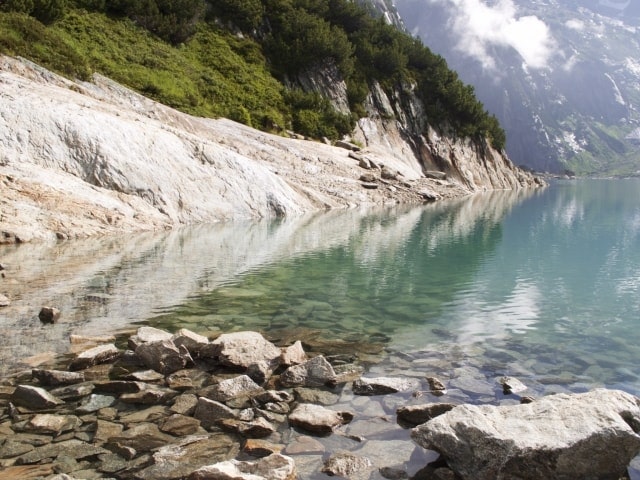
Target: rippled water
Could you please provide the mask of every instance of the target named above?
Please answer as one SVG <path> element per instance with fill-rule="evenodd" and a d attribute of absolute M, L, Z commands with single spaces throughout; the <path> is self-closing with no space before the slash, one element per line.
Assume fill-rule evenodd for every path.
<path fill-rule="evenodd" d="M 44 361 L 48 362 L 69 350 L 68 334 L 95 334 L 130 330 L 141 322 L 173 330 L 186 327 L 202 333 L 256 329 L 274 337 L 313 335 L 338 346 L 358 342 L 384 346 L 365 358 L 371 365 L 369 375 L 438 376 L 449 384 L 448 400 L 499 403 L 516 402 L 497 389 L 496 378 L 505 374 L 519 377 L 535 396 L 605 386 L 640 394 L 640 179 L 560 182 L 540 191 L 490 193 L 436 205 L 336 212 L 280 221 L 196 227 L 167 233 L 60 243 L 54 246 L 26 245 L 0 248 L 0 261 L 6 268 L 0 291 L 14 300 L 10 307 L 0 310 L 0 361 L 3 374 Z M 390 414 L 397 405 L 413 401 L 404 395 L 375 400 L 354 399 L 344 393 L 341 401 L 352 408 L 371 411 L 371 419 Z M 37 318 L 38 309 L 47 303 L 63 310 L 61 323 L 42 327 Z M 402 434 L 394 430 L 378 436 L 386 442 Z"/>

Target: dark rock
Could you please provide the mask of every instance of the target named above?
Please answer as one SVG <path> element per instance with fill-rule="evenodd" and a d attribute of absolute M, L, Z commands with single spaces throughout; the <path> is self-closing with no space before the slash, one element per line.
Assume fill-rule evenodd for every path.
<path fill-rule="evenodd" d="M 377 378 L 361 378 L 353 382 L 353 390 L 354 394 L 371 396 L 376 395 L 381 395 L 416 389 L 420 384 L 414 379 L 406 379 L 386 377 L 379 377 Z"/>
<path fill-rule="evenodd" d="M 522 404 L 526 404 L 531 403 L 535 401 L 535 398 L 530 396 L 523 396 L 522 398 L 521 396 L 520 403 Z"/>
<path fill-rule="evenodd" d="M 63 401 L 41 388 L 27 385 L 19 385 L 15 389 L 11 398 L 11 402 L 19 406 L 25 407 L 31 410 L 40 410 L 51 409 L 64 403 Z"/>
<path fill-rule="evenodd" d="M 380 174 L 383 179 L 392 180 L 397 180 L 398 176 L 399 175 L 397 171 L 395 172 L 385 166 L 386 167 L 383 167 Z"/>
<path fill-rule="evenodd" d="M 338 476 L 348 478 L 359 472 L 369 469 L 373 466 L 371 461 L 367 458 L 358 456 L 347 452 L 333 455 L 323 465 L 322 472 L 332 476 Z"/>
<path fill-rule="evenodd" d="M 397 409 L 397 413 L 398 421 L 411 426 L 417 426 L 430 420 L 453 409 L 457 405 L 449 403 L 428 403 L 430 404 L 404 406 Z"/>
<path fill-rule="evenodd" d="M 273 361 L 269 362 L 265 361 L 259 361 L 248 366 L 246 373 L 253 381 L 259 385 L 265 385 L 270 379 L 276 369 L 278 368 L 279 364 L 277 361 Z"/>
<path fill-rule="evenodd" d="M 166 433 L 177 436 L 183 436 L 195 434 L 200 429 L 200 421 L 194 418 L 179 414 L 174 414 L 161 422 L 159 426 L 160 430 Z"/>
<path fill-rule="evenodd" d="M 141 344 L 136 348 L 135 352 L 147 367 L 165 375 L 168 375 L 185 367 L 188 360 L 180 349 L 173 344 L 171 340 L 161 340 Z"/>
<path fill-rule="evenodd" d="M 378 189 L 379 185 L 376 183 L 366 182 L 362 182 L 361 184 L 363 188 L 371 190 L 376 189 Z"/>
<path fill-rule="evenodd" d="M 420 446 L 439 452 L 453 471 L 463 479 L 486 480 L 498 478 L 517 478 L 523 480 L 581 478 L 616 479 L 625 475 L 630 462 L 640 451 L 640 437 L 633 427 L 640 431 L 640 400 L 635 396 L 616 390 L 597 389 L 590 392 L 570 395 L 562 394 L 547 396 L 529 404 L 502 406 L 483 406 L 461 405 L 412 430 L 412 437 Z"/>
<path fill-rule="evenodd" d="M 170 409 L 172 412 L 185 415 L 192 415 L 195 411 L 198 400 L 197 395 L 189 394 L 184 394 L 175 398 L 175 399 Z"/>
<path fill-rule="evenodd" d="M 107 344 L 105 345 L 101 345 L 87 350 L 78 355 L 71 363 L 69 367 L 70 370 L 75 371 L 85 369 L 92 366 L 111 362 L 117 359 L 121 354 L 120 350 L 112 344 Z"/>
<path fill-rule="evenodd" d="M 41 308 L 38 316 L 41 322 L 47 324 L 52 324 L 58 321 L 61 315 L 60 310 L 54 307 L 45 306 Z"/>
<path fill-rule="evenodd" d="M 124 403 L 135 404 L 152 405 L 165 404 L 179 394 L 174 390 L 145 384 L 144 388 L 138 392 L 131 393 L 127 393 L 120 395 L 119 400 Z"/>
<path fill-rule="evenodd" d="M 254 438 L 248 438 L 245 442 L 242 448 L 243 452 L 253 457 L 262 458 L 275 453 L 281 453 L 286 446 L 282 444 L 276 444 L 262 439 Z"/>
<path fill-rule="evenodd" d="M 442 381 L 435 377 L 427 377 L 427 381 L 429 385 L 430 391 L 435 394 L 437 394 L 437 392 L 446 392 L 446 387 Z"/>
<path fill-rule="evenodd" d="M 95 388 L 93 384 L 89 382 L 85 383 L 65 386 L 54 389 L 50 391 L 51 394 L 65 401 L 76 401 L 81 399 L 91 394 Z"/>
<path fill-rule="evenodd" d="M 193 332 L 187 329 L 182 328 L 172 336 L 172 342 L 178 347 L 182 346 L 186 348 L 190 355 L 197 358 L 199 356 L 201 349 L 209 344 L 209 339 L 206 337 Z"/>
<path fill-rule="evenodd" d="M 360 181 L 366 183 L 372 184 L 376 184 L 376 182 L 377 178 L 375 174 L 370 172 L 367 172 L 362 174 L 359 178 Z"/>
<path fill-rule="evenodd" d="M 122 446 L 132 448 L 138 452 L 147 452 L 159 447 L 167 445 L 173 442 L 173 437 L 160 431 L 156 425 L 151 423 L 140 423 L 124 431 L 119 435 L 110 438 L 105 445 L 109 449 L 108 445 Z"/>
<path fill-rule="evenodd" d="M 41 385 L 46 386 L 54 386 L 70 385 L 85 382 L 85 377 L 83 372 L 72 372 L 56 370 L 32 369 L 32 377 L 38 380 Z"/>
<path fill-rule="evenodd" d="M 97 394 L 91 394 L 75 411 L 80 414 L 92 413 L 104 408 L 109 407 L 115 403 L 116 399 L 114 396 L 101 395 Z"/>
<path fill-rule="evenodd" d="M 44 445 L 16 458 L 16 464 L 20 465 L 37 463 L 48 458 L 55 458 L 62 454 L 77 460 L 102 454 L 109 452 L 103 448 L 99 447 L 75 439 Z"/>
<path fill-rule="evenodd" d="M 219 421 L 226 418 L 238 418 L 239 412 L 236 410 L 232 409 L 221 403 L 202 397 L 198 399 L 198 400 L 194 414 L 194 418 L 200 420 L 202 426 L 207 429 L 215 425 Z"/>
<path fill-rule="evenodd" d="M 124 430 L 124 426 L 121 424 L 98 419 L 96 423 L 96 430 L 94 435 L 93 442 L 97 445 L 101 445 L 107 442 L 109 438 L 119 436 L 122 432 Z"/>
<path fill-rule="evenodd" d="M 350 422 L 353 418 L 353 414 L 349 412 L 341 412 L 330 410 L 318 405 L 308 404 L 299 404 L 293 411 L 289 417 L 289 423 L 294 426 L 301 428 L 305 430 L 323 435 L 330 434 L 336 427 Z"/>
<path fill-rule="evenodd" d="M 418 193 L 422 198 L 425 201 L 430 202 L 435 201 L 439 199 L 439 196 L 435 193 L 429 190 L 424 190 L 424 189 L 418 192 Z"/>

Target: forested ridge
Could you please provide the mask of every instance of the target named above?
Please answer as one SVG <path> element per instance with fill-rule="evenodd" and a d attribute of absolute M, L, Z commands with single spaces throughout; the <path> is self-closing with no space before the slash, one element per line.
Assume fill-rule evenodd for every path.
<path fill-rule="evenodd" d="M 415 91 L 424 103 L 429 124 L 461 137 L 488 138 L 496 149 L 504 149 L 505 135 L 496 118 L 488 113 L 474 95 L 473 87 L 464 84 L 440 56 L 433 53 L 417 39 L 387 24 L 367 8 L 348 0 L 0 0 L 0 52 L 22 56 L 70 77 L 88 79 L 95 70 L 165 104 L 196 115 L 227 117 L 264 130 L 289 128 L 314 138 L 327 137 L 334 139 L 350 132 L 358 119 L 366 115 L 363 104 L 373 81 L 378 81 L 387 92 L 399 85 L 416 85 Z M 350 114 L 339 113 L 326 98 L 296 87 L 296 76 L 310 69 L 328 63 L 334 65 L 346 82 Z"/>

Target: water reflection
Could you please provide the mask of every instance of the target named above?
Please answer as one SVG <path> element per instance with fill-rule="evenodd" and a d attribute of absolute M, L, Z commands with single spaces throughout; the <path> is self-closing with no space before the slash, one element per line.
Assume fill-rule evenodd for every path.
<path fill-rule="evenodd" d="M 130 329 L 133 322 L 149 321 L 174 329 L 185 326 L 203 331 L 254 328 L 263 330 L 301 326 L 324 329 L 338 336 L 359 335 L 366 329 L 372 333 L 393 332 L 408 322 L 415 323 L 433 316 L 478 267 L 484 255 L 489 254 L 501 237 L 500 223 L 509 210 L 532 193 L 528 192 L 499 192 L 417 208 L 398 207 L 373 210 L 353 210 L 290 218 L 281 221 L 202 226 L 155 234 L 148 233 L 126 237 L 106 237 L 50 244 L 27 244 L 0 248 L 0 260 L 7 268 L 0 290 L 12 300 L 12 306 L 0 310 L 0 374 L 26 366 L 23 360 L 35 363 L 69 351 L 69 334 L 96 335 Z M 36 316 L 42 305 L 57 306 L 63 313 L 59 324 L 43 327 Z"/>

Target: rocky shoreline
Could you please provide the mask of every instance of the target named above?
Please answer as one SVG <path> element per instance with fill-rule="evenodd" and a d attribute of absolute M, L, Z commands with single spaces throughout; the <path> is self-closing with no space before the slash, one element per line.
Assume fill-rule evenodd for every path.
<path fill-rule="evenodd" d="M 323 478 L 327 475 L 358 479 L 620 478 L 640 448 L 640 399 L 620 391 L 599 389 L 582 394 L 546 396 L 537 400 L 523 395 L 527 387 L 513 378 L 501 378 L 501 388 L 523 405 L 477 407 L 436 401 L 446 390 L 446 384 L 434 377 L 370 377 L 356 354 L 310 354 L 299 340 L 278 346 L 255 332 L 226 333 L 212 339 L 184 329 L 173 334 L 151 327 L 141 327 L 122 350 L 112 343 L 102 343 L 73 357 L 66 370 L 36 369 L 5 379 L 0 387 L 0 478 L 89 479 L 266 479 Z M 365 399 L 376 397 L 387 398 L 402 395 L 394 404 L 394 421 L 404 436 L 387 441 L 373 422 L 364 429 L 346 428 L 372 416 Z M 339 402 L 339 394 L 346 392 L 357 399 L 350 408 Z M 361 453 L 350 452 L 344 445 L 373 443 Z M 326 438 L 334 442 L 329 449 L 319 441 Z"/>

